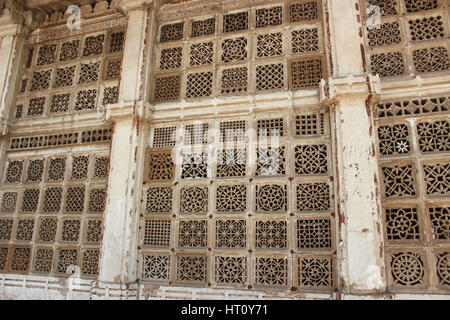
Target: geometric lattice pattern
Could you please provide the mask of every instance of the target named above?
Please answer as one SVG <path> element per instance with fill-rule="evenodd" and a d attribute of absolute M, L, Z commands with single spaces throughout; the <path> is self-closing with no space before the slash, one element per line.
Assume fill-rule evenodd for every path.
<path fill-rule="evenodd" d="M 177 47 L 175 48 L 170 48 L 161 50 L 160 67 L 160 69 L 165 70 L 179 68 L 181 67 L 182 53 L 182 49 L 181 47 Z"/>
<path fill-rule="evenodd" d="M 145 226 L 144 245 L 147 246 L 169 246 L 170 240 L 170 228 L 171 224 L 170 220 L 159 220 L 153 219 L 151 220 L 146 220 Z"/>
<path fill-rule="evenodd" d="M 297 115 L 295 119 L 295 124 L 296 126 L 295 131 L 295 135 L 300 136 L 312 136 L 326 133 L 325 132 L 325 117 L 323 113 L 318 114 L 305 114 Z"/>
<path fill-rule="evenodd" d="M 417 125 L 417 131 L 419 138 L 418 142 L 419 146 L 421 152 L 445 152 L 450 151 L 450 121 L 444 121 L 426 122 L 419 122 Z"/>
<path fill-rule="evenodd" d="M 298 184 L 296 189 L 297 193 L 297 210 L 302 212 L 317 211 L 327 211 L 331 209 L 330 202 L 330 194 L 329 185 L 326 183 L 301 183 L 303 184 Z"/>
<path fill-rule="evenodd" d="M 170 41 L 179 40 L 181 39 L 183 35 L 183 31 L 184 23 L 177 23 L 173 24 L 165 25 L 161 27 L 160 36 L 160 42 L 166 42 Z"/>
<path fill-rule="evenodd" d="M 285 147 L 273 148 L 275 147 L 270 147 L 266 148 L 257 148 L 257 162 L 256 175 L 270 175 L 285 174 L 286 171 L 285 166 L 286 159 L 285 156 Z"/>
<path fill-rule="evenodd" d="M 231 177 L 242 177 L 246 175 L 246 149 L 222 149 L 218 151 L 217 160 L 217 166 L 216 175 L 218 178 Z"/>
<path fill-rule="evenodd" d="M 450 69 L 450 62 L 448 52 L 445 47 L 435 47 L 433 48 L 419 49 L 413 51 L 413 58 L 416 71 L 420 73 L 427 72 L 440 71 L 444 71 Z"/>
<path fill-rule="evenodd" d="M 446 252 L 436 255 L 436 261 L 437 259 L 436 265 L 437 275 L 439 280 L 439 284 L 446 287 L 447 289 L 450 285 L 450 252 Z"/>
<path fill-rule="evenodd" d="M 234 95 L 239 93 L 243 93 L 247 91 L 248 83 L 248 71 L 246 67 L 242 67 L 240 68 L 226 69 L 222 71 L 222 94 L 232 94 Z"/>
<path fill-rule="evenodd" d="M 146 213 L 149 214 L 153 213 L 160 214 L 169 214 L 172 210 L 172 189 L 169 187 L 152 187 L 147 190 L 146 199 Z"/>
<path fill-rule="evenodd" d="M 175 146 L 176 138 L 176 127 L 162 127 L 160 128 L 155 128 L 154 130 L 154 134 L 152 147 L 154 148 L 158 148 L 171 147 Z"/>
<path fill-rule="evenodd" d="M 0 242 L 8 242 L 7 265 L 0 269 L 10 273 L 52 275 L 66 275 L 74 272 L 78 267 L 83 276 L 94 276 L 98 274 L 98 265 L 103 226 L 103 213 L 106 201 L 106 183 L 107 175 L 99 174 L 94 178 L 94 166 L 89 166 L 90 159 L 110 159 L 105 151 L 86 151 L 81 154 L 69 150 L 54 149 L 50 155 L 37 157 L 32 153 L 19 160 L 7 160 L 5 170 L 5 179 L 18 182 L 6 183 L 0 189 L 0 215 Z M 65 170 L 69 162 L 71 170 Z"/>
<path fill-rule="evenodd" d="M 265 257 L 256 257 L 255 274 L 255 280 L 256 284 L 260 285 L 277 286 L 286 286 L 288 279 L 288 265 L 287 258 Z"/>
<path fill-rule="evenodd" d="M 296 174 L 303 175 L 320 174 L 324 174 L 328 172 L 328 168 L 327 159 L 328 158 L 326 145 L 300 145 L 295 147 L 295 168 Z"/>
<path fill-rule="evenodd" d="M 400 31 L 400 27 L 398 22 L 394 22 L 390 23 L 384 23 L 378 28 L 367 29 L 369 47 L 370 46 L 372 47 L 379 46 L 390 45 L 400 43 L 402 40 Z"/>
<path fill-rule="evenodd" d="M 157 102 L 167 101 L 178 100 L 180 95 L 180 78 L 179 74 L 174 76 L 158 76 L 155 81 L 154 97 L 154 101 Z"/>
<path fill-rule="evenodd" d="M 428 210 L 429 215 L 433 234 L 433 238 L 439 240 L 450 240 L 450 223 L 449 225 L 450 217 L 450 206 L 444 207 L 430 207 Z"/>
<path fill-rule="evenodd" d="M 82 254 L 81 274 L 85 275 L 90 276 L 98 275 L 100 253 L 98 249 L 93 249 L 95 250 L 84 250 Z"/>
<path fill-rule="evenodd" d="M 190 187 L 188 188 L 182 188 L 180 196 L 180 212 L 186 214 L 206 214 L 208 211 L 209 188 L 205 187 Z"/>
<path fill-rule="evenodd" d="M 215 265 L 216 263 L 216 283 L 224 285 L 229 285 L 244 284 L 247 279 L 247 266 L 245 257 L 221 256 L 216 256 Z"/>
<path fill-rule="evenodd" d="M 249 14 L 248 11 L 233 13 L 224 15 L 223 18 L 223 33 L 249 29 L 248 28 L 248 18 Z"/>
<path fill-rule="evenodd" d="M 125 31 L 111 31 L 105 30 L 92 35 L 76 34 L 71 34 L 69 41 L 66 36 L 49 44 L 30 44 L 26 64 L 21 72 L 22 86 L 17 98 L 27 99 L 30 92 L 41 97 L 32 97 L 28 106 L 27 117 L 40 118 L 45 115 L 52 116 L 77 113 L 81 111 L 97 111 L 97 100 L 98 89 L 103 86 L 103 81 L 108 79 L 108 86 L 118 86 L 120 77 L 122 53 Z M 77 84 L 92 84 L 90 88 L 79 89 Z M 33 53 L 37 53 L 37 59 L 33 59 Z M 37 41 L 48 40 L 45 35 L 42 40 Z M 100 76 L 100 71 L 104 72 L 104 76 Z M 51 105 L 46 108 L 44 103 Z"/>
<path fill-rule="evenodd" d="M 394 197 L 415 196 L 416 193 L 414 183 L 414 177 L 411 165 L 407 165 L 405 166 L 390 166 L 382 167 L 382 172 L 384 176 L 385 193 L 386 197 Z"/>
<path fill-rule="evenodd" d="M 232 39 L 225 39 L 222 43 L 222 62 L 231 62 L 243 60 L 247 60 L 247 38 L 243 37 Z"/>
<path fill-rule="evenodd" d="M 201 248 L 207 246 L 207 233 L 208 235 L 207 220 L 181 220 L 179 223 L 179 228 L 178 235 L 179 241 L 178 245 L 182 247 L 193 248 Z"/>
<path fill-rule="evenodd" d="M 437 163 L 435 164 L 426 164 L 423 166 L 425 177 L 424 177 L 426 188 L 426 193 L 429 195 L 446 195 L 450 194 L 450 163 Z"/>
<path fill-rule="evenodd" d="M 187 75 L 187 79 L 186 96 L 187 98 L 202 97 L 206 97 L 212 95 L 213 73 L 211 72 L 200 72 L 198 73 L 191 73 Z"/>
<path fill-rule="evenodd" d="M 323 77 L 323 69 L 322 65 L 323 63 L 321 59 L 304 59 L 300 60 L 290 61 L 290 85 L 292 89 L 312 88 L 317 87 L 320 81 Z"/>
<path fill-rule="evenodd" d="M 423 292 L 435 292 L 448 289 L 448 250 L 441 245 L 447 244 L 450 238 L 450 213 L 448 199 L 450 192 L 450 165 L 447 153 L 450 149 L 449 130 L 450 124 L 446 115 L 439 115 L 448 113 L 448 97 L 418 97 L 407 99 L 382 101 L 375 106 L 374 112 L 378 119 L 377 125 L 380 156 L 393 156 L 388 162 L 380 160 L 380 171 L 383 201 L 386 262 L 389 288 L 392 292 L 408 291 Z M 412 18 L 420 25 L 426 18 L 415 15 L 408 20 L 410 24 Z M 433 41 L 432 33 L 429 41 Z M 425 32 L 425 26 L 421 26 Z M 433 160 L 429 159 L 432 154 Z M 425 4 L 427 0 L 420 3 Z"/>
<path fill-rule="evenodd" d="M 197 37 L 206 35 L 210 35 L 215 33 L 215 18 L 208 18 L 210 19 L 194 21 L 192 22 L 191 33 L 191 37 Z"/>
<path fill-rule="evenodd" d="M 260 28 L 270 26 L 276 26 L 282 24 L 283 19 L 282 18 L 282 9 L 281 5 L 276 7 L 259 9 L 256 10 L 256 28 Z"/>
<path fill-rule="evenodd" d="M 422 19 L 409 20 L 408 22 L 411 35 L 413 41 L 417 41 L 434 39 L 443 38 L 445 35 L 444 31 L 445 29 L 443 23 L 440 16 L 435 17 L 426 17 Z"/>
<path fill-rule="evenodd" d="M 225 185 L 221 186 L 218 186 L 216 192 L 216 213 L 239 213 L 245 211 L 247 208 L 247 187 L 244 185 Z"/>
<path fill-rule="evenodd" d="M 420 239 L 419 222 L 418 214 L 416 208 L 397 208 L 393 209 L 389 208 L 391 209 L 386 209 L 386 235 L 388 240 L 416 240 Z"/>
<path fill-rule="evenodd" d="M 399 125 L 385 126 L 379 126 L 378 130 L 380 153 L 383 155 L 389 155 L 404 154 L 409 153 L 411 147 L 410 146 L 408 128 L 406 124 L 397 124 Z"/>
<path fill-rule="evenodd" d="M 283 45 L 282 32 L 273 33 L 258 35 L 257 38 L 257 58 L 266 58 L 270 57 L 279 56 L 283 54 Z"/>
<path fill-rule="evenodd" d="M 286 185 L 267 184 L 269 185 L 256 185 L 256 205 L 255 210 L 258 212 L 283 212 L 287 210 L 287 189 Z"/>
<path fill-rule="evenodd" d="M 206 256 L 202 255 L 179 255 L 177 258 L 177 280 L 181 282 L 196 283 L 205 283 L 207 278 L 207 261 Z"/>
<path fill-rule="evenodd" d="M 255 247 L 260 248 L 283 248 L 287 247 L 287 225 L 286 221 L 257 221 L 255 228 Z"/>
<path fill-rule="evenodd" d="M 196 66 L 207 65 L 212 64 L 213 60 L 214 48 L 213 42 L 205 42 L 203 43 L 197 43 L 192 45 L 190 51 L 190 66 Z M 181 62 L 181 57 L 180 60 Z"/>
<path fill-rule="evenodd" d="M 272 119 L 267 119 L 257 120 L 257 128 L 256 126 L 258 136 L 273 136 L 275 137 L 280 136 L 284 136 L 285 134 L 284 119 L 282 118 L 274 118 Z"/>
<path fill-rule="evenodd" d="M 405 70 L 404 62 L 403 60 L 403 56 L 401 52 L 389 52 L 376 54 L 371 55 L 371 69 L 373 74 L 379 74 L 381 77 L 386 76 L 391 76 L 400 75 L 404 74 Z"/>
<path fill-rule="evenodd" d="M 318 5 L 316 1 L 309 1 L 307 2 L 290 4 L 289 11 L 290 22 L 302 22 L 312 20 L 314 20 L 318 18 Z"/>
<path fill-rule="evenodd" d="M 170 264 L 170 260 L 169 256 L 165 255 L 144 255 L 143 268 L 143 275 L 145 279 L 154 280 L 168 280 L 169 278 Z"/>
<path fill-rule="evenodd" d="M 298 248 L 307 249 L 322 249 L 326 248 L 331 249 L 332 247 L 332 231 L 331 220 L 327 218 L 314 218 L 309 219 L 305 218 L 303 219 L 297 220 L 297 244 Z"/>
<path fill-rule="evenodd" d="M 256 67 L 256 90 L 264 90 L 277 89 L 284 88 L 284 69 L 283 64 L 270 64 L 266 65 L 261 65 Z"/>
<path fill-rule="evenodd" d="M 420 1 L 410 0 L 405 0 L 406 10 L 411 13 L 414 12 L 429 10 L 438 8 L 438 0 L 424 0 Z"/>
<path fill-rule="evenodd" d="M 394 285 L 405 286 L 414 286 L 418 285 L 423 284 L 424 280 L 425 272 L 425 267 L 422 255 L 418 253 L 414 252 L 409 252 L 400 252 L 392 254 L 390 266 Z"/>
<path fill-rule="evenodd" d="M 246 220 L 216 220 L 216 247 L 221 248 L 242 248 L 246 246 Z"/>
<path fill-rule="evenodd" d="M 174 166 L 171 153 L 167 152 L 153 152 L 148 154 L 146 162 L 148 166 L 148 174 L 147 178 L 151 180 L 170 180 L 173 178 L 174 170 Z"/>
<path fill-rule="evenodd" d="M 319 258 L 302 256 L 298 258 L 298 283 L 299 287 L 320 288 L 328 288 L 333 286 L 333 272 L 332 259 L 329 257 L 325 257 Z"/>
<path fill-rule="evenodd" d="M 294 54 L 299 54 L 311 52 L 319 51 L 319 39 L 318 28 L 314 28 L 312 29 L 306 29 L 294 30 L 292 33 L 292 50 Z"/>
<path fill-rule="evenodd" d="M 273 92 L 317 88 L 321 79 L 328 79 L 323 40 L 325 31 L 322 25 L 322 2 L 315 0 L 297 0 L 287 4 L 255 5 L 248 9 L 232 10 L 214 15 L 179 17 L 176 22 L 163 14 L 159 27 L 158 42 L 154 51 L 158 60 L 154 64 L 151 87 L 153 102 L 174 102 L 155 107 L 165 109 L 192 107 L 192 118 L 156 120 L 152 124 L 147 154 L 164 154 L 169 160 L 169 179 L 150 179 L 149 174 L 160 161 L 146 158 L 140 213 L 139 263 L 142 269 L 140 279 L 160 285 L 183 285 L 196 287 L 277 288 L 312 288 L 330 291 L 334 289 L 334 201 L 332 148 L 329 139 L 328 116 L 323 107 L 309 105 L 301 110 L 294 106 L 293 113 L 275 112 L 276 102 L 267 104 L 270 112 L 255 109 L 255 115 L 245 115 L 240 112 L 240 103 L 246 97 L 236 97 L 236 112 L 228 117 L 213 113 L 208 117 L 195 118 L 195 113 L 222 100 L 232 101 L 229 97 L 249 94 L 270 95 L 277 99 Z M 305 258 L 302 276 L 298 273 L 299 257 Z"/>
<path fill-rule="evenodd" d="M 207 163 L 208 159 L 206 153 L 196 153 L 194 154 L 183 154 L 183 158 L 181 178 L 183 179 L 196 178 L 207 178 Z"/>

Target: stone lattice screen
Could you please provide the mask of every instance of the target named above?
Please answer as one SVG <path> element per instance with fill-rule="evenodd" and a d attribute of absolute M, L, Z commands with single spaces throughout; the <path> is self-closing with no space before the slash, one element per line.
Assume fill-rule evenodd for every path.
<path fill-rule="evenodd" d="M 6 161 L 0 192 L 0 272 L 11 273 L 64 276 L 76 271 L 74 266 L 79 266 L 82 277 L 97 276 L 103 225 L 103 214 L 105 209 L 107 180 L 109 168 L 109 143 L 111 139 L 111 129 L 106 128 L 97 130 L 88 130 L 58 134 L 11 138 L 10 151 L 7 152 Z"/>
<path fill-rule="evenodd" d="M 56 36 L 50 36 L 48 40 L 38 42 L 32 37 L 26 49 L 23 71 L 17 91 L 16 107 L 11 109 L 11 118 L 16 119 L 37 119 L 77 113 L 102 111 L 107 104 L 116 103 L 118 99 L 120 78 L 125 31 L 123 27 L 115 27 L 110 29 L 81 34 L 70 34 L 58 40 L 53 40 Z M 89 27 L 83 26 L 82 30 L 89 30 Z"/>
<path fill-rule="evenodd" d="M 444 73 L 450 69 L 449 49 L 450 51 L 449 30 L 448 0 L 361 0 L 363 14 L 365 15 L 364 24 L 364 31 L 367 48 L 367 56 L 370 66 L 371 73 L 378 74 L 382 77 L 399 77 L 414 74 L 419 75 Z"/>
<path fill-rule="evenodd" d="M 263 288 L 333 291 L 336 286 L 335 275 L 335 241 L 333 167 L 328 112 L 315 106 L 304 106 L 292 115 L 284 113 L 236 118 L 220 118 L 191 122 L 155 123 L 151 133 L 151 139 L 146 157 L 140 231 L 140 256 L 141 280 L 149 283 L 206 287 Z M 249 143 L 248 128 L 254 128 L 256 144 Z"/>
<path fill-rule="evenodd" d="M 382 202 L 384 219 L 385 245 L 388 283 L 390 291 L 423 292 L 448 292 L 450 288 L 450 135 L 450 96 L 431 96 L 427 97 L 382 101 L 376 106 L 374 112 L 378 138 L 379 173 L 381 178 Z"/>
<path fill-rule="evenodd" d="M 10 142 L 1 179 L 0 200 L 0 273 L 11 273 L 62 276 L 79 271 L 83 277 L 97 277 L 101 245 L 109 166 L 109 153 L 112 129 L 98 121 L 99 127 L 95 127 L 90 113 L 102 111 L 106 105 L 117 101 L 124 43 L 126 18 L 105 15 L 84 21 L 80 29 L 69 30 L 63 25 L 40 29 L 30 34 L 23 52 L 23 69 L 19 71 L 16 102 L 10 109 Z M 78 122 L 67 122 L 67 127 L 49 131 L 49 122 L 66 119 L 76 113 Z M 16 127 L 30 121 L 33 125 L 32 134 L 16 133 Z M 90 118 L 90 123 L 83 124 L 83 117 Z"/>
<path fill-rule="evenodd" d="M 325 78 L 326 68 L 324 57 L 324 49 L 321 2 L 316 0 L 281 2 L 259 7 L 244 8 L 230 12 L 217 13 L 199 18 L 189 18 L 184 20 L 164 22 L 160 24 L 155 52 L 154 72 L 152 76 L 153 102 L 178 101 L 182 99 L 195 99 L 219 96 L 244 95 L 255 93 L 317 88 L 320 79 Z"/>

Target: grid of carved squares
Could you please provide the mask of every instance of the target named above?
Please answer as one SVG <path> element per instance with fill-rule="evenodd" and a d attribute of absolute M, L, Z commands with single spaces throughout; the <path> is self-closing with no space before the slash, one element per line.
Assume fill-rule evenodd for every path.
<path fill-rule="evenodd" d="M 366 28 L 366 36 L 368 45 L 374 50 L 370 55 L 372 73 L 377 73 L 381 76 L 393 76 L 407 74 L 409 69 L 408 65 L 412 64 L 417 73 L 449 70 L 450 66 L 448 40 L 448 26 L 445 21 L 448 17 L 444 11 L 435 11 L 443 6 L 437 1 L 401 1 L 405 3 L 400 8 L 397 1 L 365 1 L 366 5 L 374 5 L 381 8 L 381 23 L 377 26 L 370 22 Z M 406 10 L 403 19 L 398 19 L 401 14 L 401 10 Z M 411 49 L 403 50 L 407 47 L 406 43 L 414 44 Z M 417 45 L 424 41 L 428 42 L 427 46 Z M 407 55 L 411 55 L 411 60 Z"/>
<path fill-rule="evenodd" d="M 74 154 L 54 157 L 8 161 L 5 176 L 5 190 L 3 191 L 0 209 L 0 248 L 9 248 L 9 258 L 7 272 L 16 273 L 44 273 L 65 274 L 69 266 L 73 264 L 79 266 L 83 275 L 87 276 L 96 275 L 98 271 L 99 247 L 101 242 L 103 223 L 101 216 L 105 208 L 106 196 L 105 181 L 109 168 L 109 156 L 101 154 Z M 14 256 L 19 243 L 31 243 L 35 244 L 27 247 L 27 267 L 19 270 L 13 265 L 15 260 Z M 67 181 L 62 185 L 53 183 Z M 55 243 L 60 245 L 54 250 Z M 72 245 L 76 247 L 63 247 Z M 2 242 L 6 243 L 3 247 Z"/>
<path fill-rule="evenodd" d="M 155 281 L 173 281 L 189 284 L 205 284 L 209 280 L 220 286 L 244 286 L 251 283 L 257 286 L 284 287 L 288 285 L 290 265 L 294 265 L 295 286 L 303 288 L 333 289 L 333 258 L 329 253 L 333 247 L 333 220 L 329 214 L 332 209 L 332 184 L 321 176 L 331 174 L 328 162 L 329 150 L 327 144 L 297 145 L 298 163 L 306 168 L 297 170 L 299 176 L 317 176 L 312 183 L 309 179 L 300 179 L 290 183 L 270 181 L 210 184 L 194 183 L 172 183 L 175 179 L 170 147 L 174 146 L 176 126 L 155 128 L 150 154 L 160 159 L 168 158 L 165 166 L 156 159 L 149 161 L 150 172 L 144 189 L 142 229 L 143 253 L 141 264 L 144 279 Z M 224 161 L 218 161 L 217 177 L 242 177 L 246 175 L 247 148 L 219 150 L 218 157 Z M 295 135 L 301 137 L 325 135 L 324 118 L 320 113 L 312 113 L 295 116 Z M 287 149 L 283 148 L 258 147 L 260 168 L 256 173 L 262 177 L 287 173 L 283 166 L 274 171 L 269 164 L 276 158 L 282 158 L 286 163 Z M 219 141 L 245 142 L 246 121 L 227 121 L 219 124 Z M 258 136 L 287 136 L 288 131 L 282 118 L 256 120 Z M 205 154 L 200 153 L 195 155 L 188 154 L 187 169 L 181 169 L 181 180 L 188 179 L 205 178 L 204 161 Z M 205 125 L 187 127 L 190 137 L 183 136 L 185 145 L 201 145 L 209 142 L 205 134 Z M 290 256 L 281 254 L 275 258 L 262 255 L 264 250 L 288 250 L 293 247 L 300 252 L 320 251 L 324 255 L 319 254 Z M 170 248 L 178 248 L 173 250 L 192 251 L 192 253 L 167 253 Z M 225 134 L 227 129 L 242 129 L 231 136 Z M 213 280 L 207 277 L 208 268 L 214 269 Z M 285 218 L 290 209 L 295 212 L 294 218 Z M 258 271 L 253 276 L 248 273 L 249 268 Z M 248 248 L 255 250 L 257 254 L 248 254 Z M 247 212 L 255 212 L 254 217 L 247 217 Z M 211 247 L 214 254 L 204 254 Z M 219 165 L 233 166 L 232 170 Z M 290 197 L 294 200 L 291 208 Z"/>
<path fill-rule="evenodd" d="M 290 222 L 281 219 L 271 220 L 248 220 L 238 217 L 234 219 L 219 218 L 214 220 L 200 219 L 181 219 L 175 222 L 169 218 L 149 218 L 145 220 L 143 244 L 145 248 L 158 247 L 167 248 L 175 244 L 170 241 L 175 241 L 178 248 L 189 248 L 193 249 L 206 248 L 211 240 L 215 249 L 246 249 L 250 240 L 255 250 L 266 249 L 284 249 L 289 248 L 288 240 L 291 227 L 295 228 L 294 246 L 300 250 L 328 250 L 332 248 L 332 222 L 330 217 L 315 217 L 301 218 Z M 214 228 L 215 239 L 208 240 L 209 228 Z M 254 231 L 254 238 L 248 235 L 250 224 Z M 170 237 L 173 233 L 177 234 L 176 238 Z"/>
<path fill-rule="evenodd" d="M 377 124 L 379 152 L 382 161 L 380 165 L 380 174 L 382 179 L 383 205 L 389 283 L 392 290 L 424 290 L 432 287 L 431 290 L 446 290 L 450 289 L 449 266 L 450 249 L 446 248 L 450 240 L 450 231 L 448 225 L 450 210 L 448 199 L 450 192 L 450 161 L 447 154 L 450 150 L 450 122 L 447 117 L 431 117 L 423 114 L 438 114 L 445 110 L 445 97 L 395 102 L 382 102 L 375 108 L 378 118 L 409 117 L 411 121 L 399 119 L 394 122 L 381 121 Z"/>
<path fill-rule="evenodd" d="M 295 211 L 301 213 L 315 212 L 320 213 L 325 213 L 331 210 L 331 192 L 329 183 L 323 182 L 308 183 L 302 182 L 294 184 Z M 254 192 L 252 196 L 254 199 L 253 211 L 260 213 L 286 213 L 288 209 L 288 192 L 290 189 L 286 184 L 274 183 L 254 185 Z M 235 185 L 220 185 L 215 188 L 215 205 L 211 209 L 218 214 L 237 214 L 247 212 L 250 195 L 248 186 L 244 184 L 239 184 Z M 206 216 L 210 210 L 210 191 L 208 186 L 194 185 L 196 186 L 182 187 L 179 191 L 179 213 L 186 215 L 202 215 Z M 145 210 L 146 214 L 150 215 L 171 214 L 175 208 L 171 205 L 175 200 L 173 190 L 171 186 L 152 186 L 147 189 L 144 196 Z"/>
<path fill-rule="evenodd" d="M 39 50 L 29 50 L 26 67 L 32 69 L 26 70 L 22 80 L 19 94 L 25 94 L 28 86 L 29 94 L 36 95 L 46 95 L 19 103 L 27 105 L 27 116 L 34 117 L 46 114 L 53 114 L 95 109 L 99 99 L 103 97 L 100 103 L 105 104 L 117 102 L 117 97 L 111 95 L 111 90 L 118 90 L 118 80 L 120 76 L 121 62 L 121 52 L 123 48 L 125 32 L 120 30 L 118 31 L 111 31 L 107 34 L 89 35 L 82 40 L 78 39 L 56 43 L 38 45 Z M 79 86 L 90 86 L 78 90 L 76 94 L 72 94 L 74 85 Z M 48 89 L 57 90 L 50 94 L 42 92 Z M 102 88 L 98 88 L 98 82 L 104 81 Z M 16 112 L 16 119 L 22 116 Z M 69 90 L 71 92 L 60 92 Z"/>
<path fill-rule="evenodd" d="M 226 36 L 217 43 L 216 38 L 197 40 L 196 36 L 216 35 L 216 18 L 195 21 L 191 22 L 191 37 L 193 41 L 186 44 L 181 43 L 177 46 L 171 41 L 181 41 L 184 37 L 184 30 L 188 24 L 187 22 L 172 23 L 162 26 L 160 32 L 160 43 L 171 42 L 160 46 L 158 67 L 160 71 L 172 70 L 178 74 L 165 74 L 155 75 L 154 86 L 154 102 L 179 100 L 181 96 L 181 89 L 184 88 L 183 98 L 192 98 L 209 97 L 216 94 L 233 95 L 246 93 L 253 88 L 249 71 L 258 75 L 254 80 L 257 91 L 285 89 L 289 78 L 291 90 L 317 87 L 319 81 L 324 75 L 325 65 L 320 56 L 322 50 L 321 39 L 320 8 L 321 4 L 314 0 L 290 4 L 287 14 L 290 18 L 285 22 L 300 24 L 286 31 L 270 32 L 254 34 L 254 39 L 249 35 Z M 275 27 L 283 24 L 283 6 L 254 9 L 254 30 L 264 30 L 263 28 L 269 26 Z M 249 11 L 242 11 L 223 15 L 223 33 L 234 32 L 249 32 Z M 313 56 L 299 61 L 295 58 L 286 62 L 259 64 L 249 69 L 249 65 L 229 67 L 227 65 L 248 61 L 250 57 L 249 47 L 255 40 L 256 59 L 303 55 Z M 191 68 L 212 66 L 216 63 L 227 66 L 220 69 L 216 76 L 209 70 L 198 72 L 192 70 L 186 72 L 186 68 Z M 217 94 L 213 88 L 217 78 L 218 86 Z M 298 10 L 308 10 L 306 15 Z M 188 59 L 182 58 L 186 51 Z M 184 78 L 180 72 L 184 71 Z"/>
<path fill-rule="evenodd" d="M 244 256 L 235 255 L 231 256 L 227 255 L 216 255 L 210 258 L 205 255 L 201 254 L 178 255 L 172 264 L 176 264 L 178 272 L 176 278 L 178 282 L 196 284 L 205 284 L 208 278 L 206 272 L 209 264 L 214 262 L 215 270 L 214 280 L 218 286 L 242 286 L 248 283 L 248 279 L 247 274 L 249 269 L 253 267 L 255 271 L 254 280 L 256 286 L 286 287 L 288 283 L 288 266 L 293 259 L 298 270 L 294 276 L 296 280 L 298 287 L 311 289 L 324 288 L 329 289 L 333 289 L 333 274 L 334 270 L 332 257 L 326 255 L 320 256 L 299 255 L 292 258 L 288 258 L 284 256 L 256 256 L 251 259 Z M 143 271 L 145 278 L 155 280 L 168 280 L 170 273 L 171 256 L 159 254 L 143 256 Z"/>

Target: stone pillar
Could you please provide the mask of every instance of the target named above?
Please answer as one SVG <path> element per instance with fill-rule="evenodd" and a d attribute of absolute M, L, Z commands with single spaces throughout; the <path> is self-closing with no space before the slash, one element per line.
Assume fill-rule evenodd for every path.
<path fill-rule="evenodd" d="M 32 29 L 37 27 L 42 16 L 38 16 L 26 10 L 16 1 L 9 1 L 8 3 L 4 3 L 5 7 L 0 9 L 0 172 L 3 172 L 5 161 L 5 154 L 9 143 L 10 111 L 15 98 L 17 81 L 20 74 L 21 64 L 24 58 L 26 38 Z"/>
<path fill-rule="evenodd" d="M 149 114 L 146 104 L 139 100 L 139 94 L 142 81 L 141 73 L 144 57 L 147 17 L 147 9 L 144 1 L 133 1 L 132 6 L 125 7 L 128 18 L 119 97 L 119 103 L 107 106 L 106 120 L 113 123 L 113 131 L 110 161 L 110 171 L 108 183 L 108 194 L 104 224 L 104 230 L 98 287 L 94 291 L 96 296 L 106 296 L 110 299 L 115 297 L 122 298 L 131 298 L 137 296 L 137 249 L 140 194 L 138 186 L 142 184 L 141 166 L 145 147 L 147 127 L 147 121 Z"/>
<path fill-rule="evenodd" d="M 354 0 L 326 0 L 329 29 L 329 40 L 331 44 L 331 77 L 327 82 L 321 81 L 321 100 L 331 106 L 334 126 L 334 151 L 336 159 L 337 197 L 338 211 L 336 216 L 338 235 L 338 268 L 343 294 L 359 294 L 384 292 L 386 288 L 382 219 L 377 162 L 375 151 L 375 134 L 370 109 L 378 96 L 380 89 L 379 78 L 367 74 L 365 63 L 361 21 L 358 2 Z"/>
<path fill-rule="evenodd" d="M 0 14 L 0 36 L 1 40 L 0 49 L 0 115 L 1 119 L 8 119 L 10 106 L 14 99 L 16 82 L 20 72 L 16 71 L 21 69 L 21 64 L 23 60 L 25 42 L 28 35 L 31 30 L 39 26 L 39 21 L 42 20 L 42 14 L 36 14 L 24 9 L 17 1 L 9 1 L 5 9 Z"/>

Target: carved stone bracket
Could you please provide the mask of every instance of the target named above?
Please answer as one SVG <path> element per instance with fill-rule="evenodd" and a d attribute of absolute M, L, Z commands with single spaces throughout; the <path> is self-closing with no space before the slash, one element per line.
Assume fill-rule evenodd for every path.
<path fill-rule="evenodd" d="M 343 78 L 331 78 L 327 81 L 322 79 L 319 86 L 320 98 L 321 104 L 326 105 L 330 105 L 342 99 L 367 99 L 367 97 L 371 96 L 371 101 L 373 102 L 379 99 L 379 96 L 381 92 L 381 83 L 378 75 L 356 76 L 350 75 Z"/>
<path fill-rule="evenodd" d="M 106 111 L 106 121 L 116 121 L 122 119 L 128 119 L 135 118 L 139 120 L 149 120 L 151 117 L 151 111 L 146 102 L 141 101 L 132 103 L 126 102 L 112 104 L 108 105 Z"/>
<path fill-rule="evenodd" d="M 129 11 L 140 9 L 147 7 L 155 1 L 152 0 L 119 0 L 116 4 L 116 9 L 121 12 L 125 15 L 127 15 Z"/>
<path fill-rule="evenodd" d="M 33 30 L 39 27 L 39 26 L 45 17 L 44 13 L 32 10 L 26 10 L 20 1 L 14 0 L 7 0 L 5 7 L 0 13 L 0 36 L 20 34 L 26 36 Z"/>
<path fill-rule="evenodd" d="M 8 135 L 10 125 L 8 120 L 4 119 L 0 119 L 0 138 L 4 137 L 4 136 Z"/>

